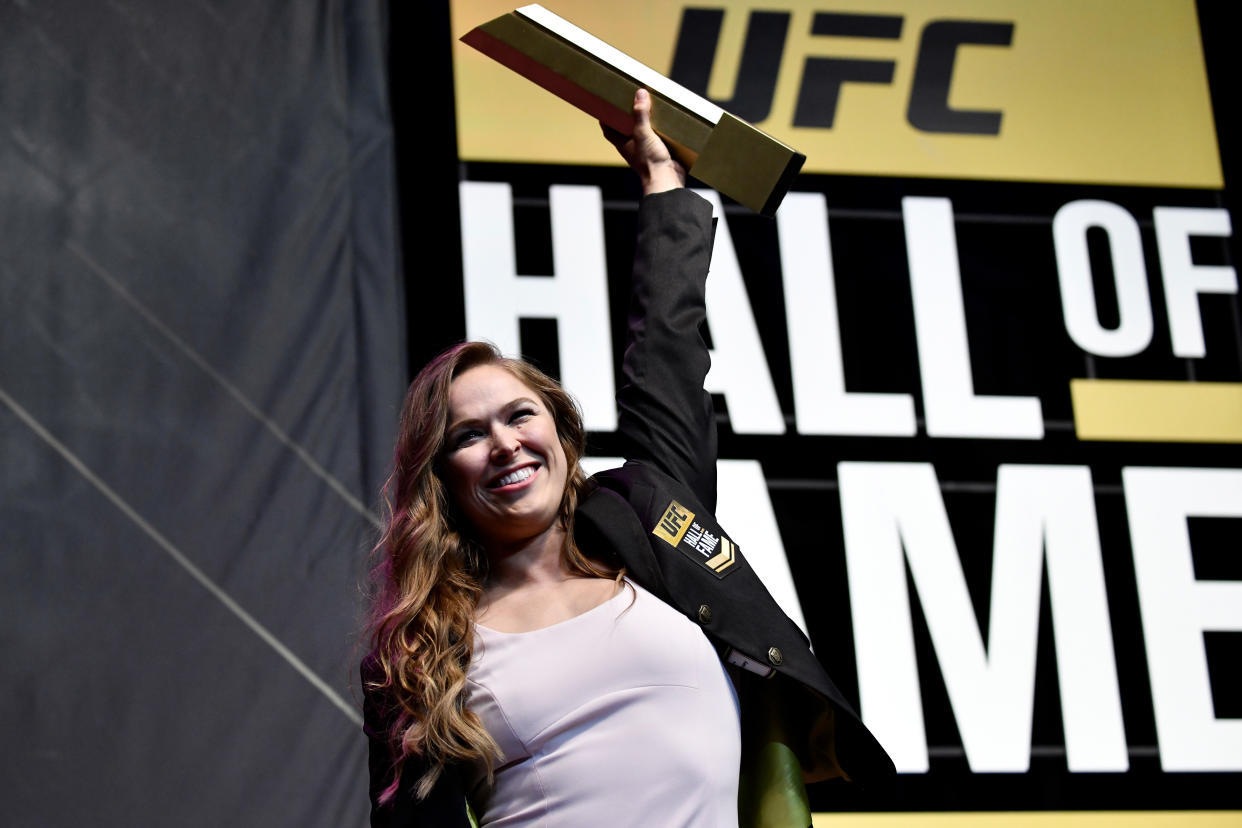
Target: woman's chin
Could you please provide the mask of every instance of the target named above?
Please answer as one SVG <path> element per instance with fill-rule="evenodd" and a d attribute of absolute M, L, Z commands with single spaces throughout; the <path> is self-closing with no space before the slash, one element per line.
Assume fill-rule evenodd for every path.
<path fill-rule="evenodd" d="M 494 521 L 490 531 L 481 533 L 487 546 L 505 546 L 526 545 L 543 537 L 559 536 L 563 532 L 555 512 L 549 515 L 542 512 L 534 513 L 510 513 L 503 519 Z"/>

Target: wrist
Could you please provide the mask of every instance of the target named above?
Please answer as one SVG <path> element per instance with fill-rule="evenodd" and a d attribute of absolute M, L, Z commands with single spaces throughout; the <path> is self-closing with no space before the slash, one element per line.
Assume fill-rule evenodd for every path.
<path fill-rule="evenodd" d="M 641 177 L 643 194 L 648 195 L 684 187 L 684 173 L 672 162 L 665 163 L 649 166 Z"/>

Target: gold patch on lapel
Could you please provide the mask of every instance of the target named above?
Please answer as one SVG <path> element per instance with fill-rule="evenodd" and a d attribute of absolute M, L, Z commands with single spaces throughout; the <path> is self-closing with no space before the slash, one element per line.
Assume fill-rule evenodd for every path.
<path fill-rule="evenodd" d="M 706 566 L 717 573 L 721 573 L 734 564 L 736 547 L 728 538 L 722 536 L 720 540 L 721 551 L 716 555 L 709 559 L 705 562 Z"/>
<path fill-rule="evenodd" d="M 676 501 L 672 500 L 653 530 L 653 534 L 675 547 L 679 544 L 687 531 L 694 517 L 694 513 L 690 511 Z"/>

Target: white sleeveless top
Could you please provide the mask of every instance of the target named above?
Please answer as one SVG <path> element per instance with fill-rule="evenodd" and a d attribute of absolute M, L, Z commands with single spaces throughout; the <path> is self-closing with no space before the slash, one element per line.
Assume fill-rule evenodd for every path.
<path fill-rule="evenodd" d="M 737 696 L 712 646 L 698 626 L 628 579 L 628 587 L 606 602 L 572 619 L 526 633 L 501 633 L 476 624 L 475 659 L 469 671 L 469 707 L 477 712 L 502 751 L 491 790 L 481 767 L 473 770 L 467 780 L 470 800 L 482 826 L 576 828 L 583 826 L 689 828 L 736 828 L 740 730 Z"/>

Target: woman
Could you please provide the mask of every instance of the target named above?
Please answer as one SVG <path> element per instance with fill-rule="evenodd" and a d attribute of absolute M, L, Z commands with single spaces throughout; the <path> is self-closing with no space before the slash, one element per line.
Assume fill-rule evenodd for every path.
<path fill-rule="evenodd" d="M 362 667 L 371 758 L 372 825 L 466 825 L 466 798 L 486 825 L 671 825 L 704 828 L 738 824 L 739 764 L 756 770 L 762 781 L 742 786 L 742 813 L 748 824 L 761 811 L 767 824 L 807 825 L 805 791 L 784 760 L 796 761 L 808 781 L 833 777 L 876 778 L 891 773 L 891 763 L 823 672 L 797 628 L 778 608 L 715 518 L 715 433 L 711 399 L 702 389 L 709 358 L 700 334 L 712 231 L 709 205 L 683 188 L 685 174 L 650 127 L 650 97 L 641 89 L 634 101 L 634 135 L 610 137 L 642 181 L 643 193 L 618 430 L 627 443 L 627 465 L 587 480 L 578 465 L 585 444 L 582 423 L 572 401 L 557 384 L 523 362 L 501 359 L 489 346 L 471 342 L 445 352 L 422 371 L 407 394 L 390 488 L 394 512 L 385 535 L 373 635 L 375 648 Z M 791 809 L 793 823 L 774 821 L 782 808 Z M 791 796 L 772 798 L 773 782 Z"/>

